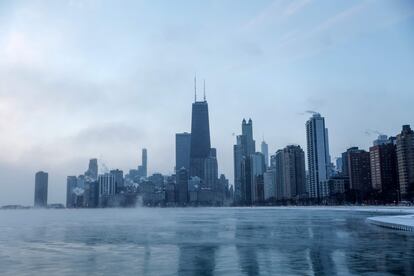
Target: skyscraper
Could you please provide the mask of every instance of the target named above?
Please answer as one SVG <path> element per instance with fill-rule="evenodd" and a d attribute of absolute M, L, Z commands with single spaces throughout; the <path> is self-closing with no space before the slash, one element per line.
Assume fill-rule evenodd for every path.
<path fill-rule="evenodd" d="M 233 148 L 234 154 L 234 170 L 235 192 L 235 204 L 250 204 L 251 200 L 251 188 L 250 184 L 251 180 L 250 173 L 250 155 L 255 153 L 255 142 L 253 138 L 253 128 L 252 121 L 250 118 L 248 124 L 244 118 L 242 121 L 242 135 L 237 136 L 236 144 Z"/>
<path fill-rule="evenodd" d="M 263 140 L 261 144 L 261 153 L 264 155 L 266 168 L 269 166 L 269 159 L 268 148 L 268 144 Z"/>
<path fill-rule="evenodd" d="M 255 141 L 253 138 L 253 128 L 252 121 L 249 117 L 248 123 L 247 124 L 245 119 L 243 119 L 242 124 L 242 142 L 245 152 L 244 154 L 247 156 L 256 152 Z"/>
<path fill-rule="evenodd" d="M 142 148 L 142 168 L 143 176 L 146 177 L 147 177 L 148 173 L 148 167 L 147 150 L 145 147 L 143 150 Z"/>
<path fill-rule="evenodd" d="M 98 179 L 99 183 L 99 205 L 102 207 L 106 207 L 108 204 L 113 195 L 115 195 L 116 189 L 115 179 L 114 175 L 113 175 L 109 173 L 106 173 L 102 175 L 99 175 Z"/>
<path fill-rule="evenodd" d="M 197 101 L 196 99 L 192 106 L 191 138 L 190 155 L 190 176 L 197 176 L 204 180 L 205 170 L 205 160 L 210 156 L 211 152 L 210 134 L 209 125 L 208 104 L 204 97 L 204 101 Z"/>
<path fill-rule="evenodd" d="M 350 189 L 355 193 L 357 201 L 361 202 L 371 189 L 371 174 L 370 157 L 370 153 L 360 149 L 353 147 L 347 151 L 348 153 L 348 173 L 349 177 Z"/>
<path fill-rule="evenodd" d="M 275 157 L 276 183 L 276 198 L 280 200 L 281 199 L 290 199 L 299 197 L 303 197 L 306 193 L 306 183 L 305 160 L 305 156 L 304 152 L 300 146 L 293 145 L 289 145 L 283 149 L 277 151 Z"/>
<path fill-rule="evenodd" d="M 71 208 L 75 207 L 75 195 L 73 191 L 77 186 L 77 177 L 75 176 L 68 176 L 67 179 L 67 184 L 66 203 L 66 208 Z"/>
<path fill-rule="evenodd" d="M 276 199 L 276 175 L 274 167 L 266 171 L 263 176 L 264 188 L 264 200 L 272 200 Z"/>
<path fill-rule="evenodd" d="M 399 189 L 398 180 L 398 169 L 397 164 L 396 145 L 392 142 L 393 138 L 384 140 L 383 138 L 380 143 L 379 140 L 374 141 L 374 145 L 370 149 L 371 180 L 372 184 L 372 188 L 382 193 L 385 200 L 391 202 L 397 199 L 397 190 Z M 381 137 L 387 137 L 386 135 Z"/>
<path fill-rule="evenodd" d="M 144 148 L 142 150 L 142 155 L 141 160 L 142 164 L 139 166 L 138 167 L 138 177 L 142 177 L 146 178 L 148 176 L 147 167 L 147 150 L 148 149 Z"/>
<path fill-rule="evenodd" d="M 188 201 L 188 180 L 189 182 L 188 170 L 183 167 L 178 170 L 177 171 L 177 202 L 181 205 L 186 205 Z"/>
<path fill-rule="evenodd" d="M 48 173 L 46 172 L 40 171 L 35 174 L 35 185 L 34 202 L 34 206 L 37 207 L 42 208 L 47 207 L 48 187 Z"/>
<path fill-rule="evenodd" d="M 114 170 L 112 170 L 111 169 L 110 174 L 114 176 L 115 182 L 116 192 L 117 192 L 121 191 L 124 187 L 124 180 L 123 171 L 118 169 Z"/>
<path fill-rule="evenodd" d="M 410 127 L 410 125 L 404 125 L 400 134 L 398 134 L 396 138 L 397 152 L 398 169 L 399 181 L 401 196 L 404 199 L 408 199 L 410 200 L 414 198 L 414 131 Z"/>
<path fill-rule="evenodd" d="M 331 163 L 329 151 L 328 131 L 325 125 L 325 119 L 320 114 L 316 113 L 306 122 L 307 144 L 307 153 L 309 177 L 309 185 L 308 190 L 310 198 L 320 199 L 329 195 L 328 188 L 325 186 L 331 174 Z"/>
<path fill-rule="evenodd" d="M 191 138 L 191 134 L 186 132 L 183 133 L 178 133 L 177 132 L 175 142 L 176 140 L 176 146 L 175 150 L 176 156 L 175 170 L 178 171 L 182 168 L 186 168 L 188 171 L 190 167 L 190 160 Z"/>
<path fill-rule="evenodd" d="M 257 152 L 250 155 L 250 164 L 251 174 L 250 172 L 251 180 L 251 198 L 249 199 L 249 203 L 252 204 L 256 202 L 260 202 L 264 200 L 264 182 L 263 175 L 266 169 L 264 157 L 263 153 Z"/>
<path fill-rule="evenodd" d="M 98 179 L 98 163 L 96 158 L 94 158 L 89 160 L 89 165 L 88 169 L 85 173 L 85 175 L 90 181 L 94 181 Z"/>
<path fill-rule="evenodd" d="M 285 194 L 286 198 L 293 198 L 305 195 L 306 191 L 305 155 L 301 147 L 297 145 L 291 145 L 284 148 L 283 152 L 284 180 L 286 189 Z"/>
<path fill-rule="evenodd" d="M 204 166 L 204 185 L 203 185 L 205 188 L 216 189 L 217 184 L 218 180 L 218 166 L 216 154 L 216 149 L 211 147 L 210 156 L 205 159 Z"/>

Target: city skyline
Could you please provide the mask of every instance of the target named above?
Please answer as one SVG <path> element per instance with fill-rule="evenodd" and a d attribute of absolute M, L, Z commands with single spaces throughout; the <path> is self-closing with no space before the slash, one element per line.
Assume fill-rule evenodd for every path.
<path fill-rule="evenodd" d="M 206 89 L 210 112 L 211 143 L 217 150 L 219 173 L 224 173 L 233 184 L 233 144 L 242 118 L 253 118 L 256 133 L 264 134 L 269 145 L 269 155 L 289 144 L 298 144 L 306 151 L 305 121 L 310 117 L 306 110 L 319 112 L 326 118 L 332 161 L 352 145 L 367 151 L 379 133 L 395 136 L 404 124 L 414 124 L 412 107 L 414 80 L 409 76 L 414 70 L 413 38 L 409 35 L 413 22 L 413 6 L 407 1 L 386 2 L 350 1 L 334 7 L 327 3 L 317 12 L 313 1 L 276 2 L 266 1 L 260 4 L 240 3 L 240 13 L 227 18 L 223 12 L 228 4 L 188 4 L 186 8 L 206 15 L 180 19 L 180 13 L 158 21 L 156 15 L 167 11 L 153 5 L 128 3 L 112 11 L 110 3 L 73 1 L 67 6 L 43 5 L 39 2 L 4 2 L 0 5 L 1 23 L 0 32 L 5 33 L 0 40 L 0 71 L 3 77 L 0 89 L 1 138 L 0 145 L 3 154 L 0 165 L 2 180 L 0 188 L 0 205 L 15 203 L 32 205 L 34 193 L 21 194 L 22 189 L 34 191 L 33 174 L 41 169 L 49 173 L 49 202 L 66 202 L 66 176 L 82 173 L 88 159 L 96 158 L 111 168 L 127 169 L 135 167 L 140 161 L 137 157 L 141 148 L 147 148 L 150 156 L 148 164 L 149 174 L 158 171 L 167 175 L 174 171 L 175 160 L 174 133 L 190 131 L 190 103 L 193 96 L 192 83 L 194 72 L 206 80 Z M 148 11 L 146 18 L 120 20 L 115 27 L 103 19 L 107 15 L 117 16 L 117 11 L 128 9 Z M 58 18 L 75 19 L 71 11 L 91 15 L 92 24 L 83 32 L 84 18 L 73 27 L 63 24 Z M 118 43 L 106 45 L 108 38 L 98 32 L 101 22 Z M 255 31 L 262 36 L 275 31 L 279 38 L 255 42 Z M 204 20 L 217 13 L 218 25 L 206 25 Z M 234 29 L 236 25 L 244 26 L 227 39 L 225 32 Z M 311 49 L 306 51 L 298 45 L 308 41 Z M 298 25 L 290 21 L 302 16 L 306 18 Z M 147 32 L 139 39 L 131 36 L 143 30 Z M 366 23 L 373 19 L 375 24 L 366 24 L 360 31 L 358 23 Z M 188 41 L 200 51 L 195 51 L 184 45 Z M 188 21 L 195 22 L 189 29 L 182 25 Z M 154 24 L 144 28 L 140 24 L 147 21 Z M 367 44 L 363 36 L 370 35 L 371 42 Z M 164 44 L 171 46 L 165 55 L 157 56 L 168 48 Z M 99 42 L 102 49 L 93 54 Z M 179 62 L 174 56 L 187 56 Z M 309 22 L 309 29 L 301 25 Z M 253 138 L 260 143 L 260 135 Z M 181 3 L 175 9 L 184 8 Z"/>

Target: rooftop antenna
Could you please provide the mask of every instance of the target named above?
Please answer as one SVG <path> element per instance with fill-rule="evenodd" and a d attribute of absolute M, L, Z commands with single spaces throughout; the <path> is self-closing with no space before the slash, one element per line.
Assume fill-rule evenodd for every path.
<path fill-rule="evenodd" d="M 203 81 L 203 87 L 204 97 L 204 101 L 206 101 L 206 95 L 205 82 L 205 78 Z"/>
<path fill-rule="evenodd" d="M 198 101 L 197 100 L 197 96 L 196 85 L 196 75 L 195 73 L 194 80 L 194 102 Z"/>

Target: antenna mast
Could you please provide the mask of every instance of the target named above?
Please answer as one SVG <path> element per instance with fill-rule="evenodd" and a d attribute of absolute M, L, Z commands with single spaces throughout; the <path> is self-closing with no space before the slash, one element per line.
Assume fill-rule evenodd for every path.
<path fill-rule="evenodd" d="M 198 101 L 197 100 L 197 96 L 196 83 L 196 75 L 195 73 L 194 80 L 194 102 Z"/>
<path fill-rule="evenodd" d="M 205 78 L 203 81 L 203 88 L 204 96 L 203 97 L 205 102 L 206 100 L 206 93 L 205 82 Z"/>

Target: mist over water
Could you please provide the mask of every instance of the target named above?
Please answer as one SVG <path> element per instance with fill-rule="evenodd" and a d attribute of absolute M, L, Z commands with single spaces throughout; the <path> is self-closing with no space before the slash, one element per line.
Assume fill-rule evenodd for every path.
<path fill-rule="evenodd" d="M 414 234 L 384 229 L 368 224 L 365 219 L 373 214 L 364 212 L 262 208 L 177 208 L 171 209 L 149 208 L 130 209 L 18 210 L 0 211 L 0 275 L 32 275 L 34 270 L 39 275 L 238 275 L 358 275 L 378 272 L 382 275 L 414 275 Z"/>

